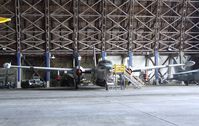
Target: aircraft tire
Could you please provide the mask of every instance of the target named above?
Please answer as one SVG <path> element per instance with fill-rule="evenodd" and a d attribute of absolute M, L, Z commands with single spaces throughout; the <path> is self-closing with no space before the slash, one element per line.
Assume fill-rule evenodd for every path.
<path fill-rule="evenodd" d="M 76 91 L 78 88 L 78 84 L 76 80 L 74 78 L 74 87 Z"/>
<path fill-rule="evenodd" d="M 106 83 L 105 87 L 107 91 L 108 89 L 108 85 Z"/>
<path fill-rule="evenodd" d="M 104 79 L 105 87 L 105 89 L 108 90 L 108 85 Z"/>
<path fill-rule="evenodd" d="M 186 87 L 187 86 L 189 85 L 189 81 L 184 81 Z"/>

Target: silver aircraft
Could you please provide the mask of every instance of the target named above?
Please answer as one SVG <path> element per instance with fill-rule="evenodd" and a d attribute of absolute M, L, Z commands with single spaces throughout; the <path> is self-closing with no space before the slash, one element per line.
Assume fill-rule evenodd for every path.
<path fill-rule="evenodd" d="M 66 68 L 52 67 L 48 67 L 32 66 L 23 66 L 13 65 L 10 63 L 4 63 L 3 67 L 8 69 L 9 68 L 18 68 L 25 69 L 38 70 L 53 71 L 65 71 L 63 72 L 70 75 L 71 76 L 67 76 L 71 78 L 68 80 L 72 80 L 72 81 L 68 83 L 73 83 L 69 85 L 72 86 L 76 88 L 77 90 L 79 83 L 80 85 L 81 78 L 83 73 L 89 73 L 94 69 L 90 68 L 84 68 L 80 66 L 80 62 L 81 58 L 79 54 L 77 53 L 75 53 L 74 59 L 75 63 L 75 67 L 71 68 Z"/>
<path fill-rule="evenodd" d="M 198 84 L 199 80 L 199 69 L 194 69 L 196 70 L 190 70 L 186 71 L 186 70 L 173 74 L 173 78 L 168 78 L 168 80 L 172 80 L 183 81 L 187 86 L 193 82 Z"/>
<path fill-rule="evenodd" d="M 81 83 L 81 78 L 84 73 L 93 73 L 94 75 L 94 82 L 96 85 L 106 87 L 107 90 L 107 85 L 108 81 L 114 81 L 112 80 L 113 70 L 113 65 L 111 61 L 107 60 L 102 60 L 93 68 L 84 68 L 80 66 L 80 61 L 78 60 L 76 60 L 77 64 L 74 68 L 67 68 L 49 67 L 30 66 L 21 66 L 13 65 L 10 63 L 6 63 L 4 64 L 4 68 L 13 68 L 32 69 L 36 69 L 50 71 L 63 71 L 66 73 L 70 74 L 72 73 L 71 79 L 68 81 L 71 81 L 72 85 L 73 86 L 77 89 L 79 84 Z M 146 67 L 134 67 L 130 68 L 131 72 L 143 71 L 144 70 L 155 69 L 172 67 L 181 66 L 191 66 L 195 64 L 195 62 L 191 61 L 188 62 L 184 64 L 175 64 L 165 65 Z M 80 58 L 78 57 L 80 56 L 76 57 L 74 58 L 76 59 Z M 186 76 L 186 73 L 182 73 L 182 75 L 185 74 Z M 177 73 L 176 75 L 173 76 L 177 76 Z M 178 75 L 180 75 L 179 73 Z"/>

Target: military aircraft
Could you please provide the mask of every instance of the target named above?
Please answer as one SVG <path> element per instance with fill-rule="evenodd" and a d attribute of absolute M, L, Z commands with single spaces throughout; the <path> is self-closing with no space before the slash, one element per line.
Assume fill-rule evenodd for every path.
<path fill-rule="evenodd" d="M 77 52 L 73 53 L 76 55 L 74 56 L 75 62 L 75 67 L 73 68 L 66 68 L 48 67 L 29 66 L 23 66 L 11 65 L 11 63 L 6 63 L 4 64 L 4 68 L 13 68 L 32 69 L 37 69 L 49 71 L 54 71 L 52 70 L 59 71 L 64 71 L 68 73 L 72 73 L 72 76 L 69 77 L 71 77 L 73 81 L 72 82 L 75 88 L 78 88 L 78 86 L 80 83 L 81 77 L 83 73 L 92 73 L 92 71 L 95 75 L 94 77 L 95 83 L 96 85 L 103 86 L 107 86 L 107 81 L 112 81 L 111 76 L 112 76 L 113 66 L 112 62 L 108 60 L 103 60 L 99 61 L 98 65 L 96 67 L 96 58 L 95 58 L 94 59 L 94 68 L 84 68 L 80 66 L 80 56 Z M 174 74 L 173 75 L 173 79 L 183 81 L 188 84 L 190 80 L 191 81 L 197 81 L 199 80 L 198 75 L 199 77 L 199 69 L 197 70 L 187 71 Z M 146 67 L 134 68 L 130 68 L 131 72 L 135 72 L 143 70 L 152 69 L 156 69 L 169 67 L 184 66 L 190 66 L 195 64 L 195 62 L 191 61 L 184 64 L 175 64 L 158 66 Z M 12 20 L 9 18 L 0 17 L 0 23 L 4 23 L 10 21 Z M 94 52 L 94 57 L 95 57 L 95 53 L 95 49 L 93 46 Z"/>
<path fill-rule="evenodd" d="M 12 88 L 10 87 L 14 88 L 15 86 L 15 84 L 14 84 L 16 80 L 15 76 L 15 72 L 14 71 L 10 71 L 7 69 L 0 69 L 0 73 L 1 71 L 0 76 L 0 88 Z"/>
<path fill-rule="evenodd" d="M 79 83 L 80 85 L 80 80 L 83 73 L 90 73 L 92 70 L 92 68 L 84 68 L 80 66 L 80 62 L 81 58 L 79 54 L 76 52 L 74 52 L 74 55 L 75 67 L 71 68 L 63 68 L 51 67 L 47 67 L 31 66 L 23 66 L 11 65 L 11 63 L 4 63 L 3 67 L 6 68 L 17 68 L 28 69 L 35 70 L 33 69 L 38 70 L 53 71 L 64 71 L 64 73 L 71 74 L 70 78 L 71 77 L 73 81 L 74 82 L 72 82 L 75 88 L 78 88 Z"/>
<path fill-rule="evenodd" d="M 176 80 L 184 82 L 187 87 L 191 82 L 196 82 L 198 85 L 199 79 L 199 69 L 194 69 L 196 70 L 191 70 L 179 72 L 171 75 L 173 75 L 173 77 L 172 78 L 168 78 L 168 80 Z"/>
<path fill-rule="evenodd" d="M 28 66 L 23 66 L 11 65 L 11 63 L 6 63 L 3 65 L 5 69 L 6 68 L 14 68 L 31 69 L 37 69 L 51 71 L 64 71 L 70 74 L 71 72 L 72 74 L 71 79 L 72 77 L 72 82 L 73 86 L 77 89 L 81 79 L 83 73 L 94 73 L 94 80 L 96 85 L 106 87 L 107 90 L 107 85 L 108 81 L 113 81 L 112 74 L 113 76 L 113 65 L 111 61 L 107 60 L 102 60 L 93 68 L 84 68 L 80 66 L 80 56 L 78 55 L 74 58 L 75 60 L 76 64 L 74 68 L 66 68 L 48 67 Z M 195 62 L 191 61 L 188 62 L 184 64 L 178 64 L 162 65 L 158 66 L 142 67 L 130 68 L 131 72 L 136 72 L 144 70 L 155 69 L 171 67 L 182 66 L 191 66 L 195 64 Z"/>

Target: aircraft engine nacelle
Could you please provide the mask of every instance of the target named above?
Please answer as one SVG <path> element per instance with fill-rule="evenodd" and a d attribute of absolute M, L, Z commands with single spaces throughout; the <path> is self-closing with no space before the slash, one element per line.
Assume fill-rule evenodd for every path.
<path fill-rule="evenodd" d="M 85 71 L 85 69 L 84 68 L 80 66 L 80 68 L 77 67 L 75 70 L 75 74 L 79 76 L 81 76 Z"/>
<path fill-rule="evenodd" d="M 76 69 L 76 75 L 81 76 L 82 74 L 82 70 L 80 69 Z"/>
<path fill-rule="evenodd" d="M 4 62 L 3 67 L 7 69 L 11 68 L 11 63 L 5 63 Z"/>

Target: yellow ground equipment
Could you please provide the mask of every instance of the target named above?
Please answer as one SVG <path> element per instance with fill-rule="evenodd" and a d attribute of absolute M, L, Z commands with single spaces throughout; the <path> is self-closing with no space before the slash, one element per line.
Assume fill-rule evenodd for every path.
<path fill-rule="evenodd" d="M 12 18 L 8 18 L 0 17 L 0 23 L 5 23 L 12 20 L 10 19 Z"/>
<path fill-rule="evenodd" d="M 124 89 L 125 88 L 125 84 L 124 79 L 126 79 L 129 83 L 130 81 L 132 85 L 136 88 L 140 88 L 144 85 L 144 81 L 143 83 L 139 78 L 140 77 L 137 77 L 132 74 L 133 72 L 131 68 L 126 68 L 126 66 L 122 64 L 123 65 L 114 65 L 113 67 L 114 69 L 113 73 L 114 71 L 115 78 L 115 82 L 113 83 L 117 84 L 117 79 L 118 81 L 116 74 L 120 76 L 120 85 L 121 89 Z"/>
<path fill-rule="evenodd" d="M 114 68 L 114 73 L 116 74 L 120 73 L 124 73 L 126 68 L 125 65 L 116 65 L 115 63 Z"/>

